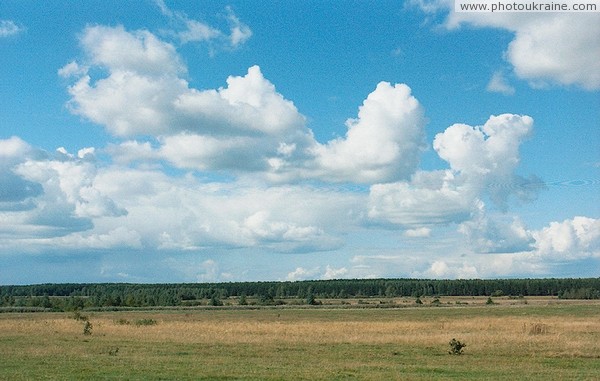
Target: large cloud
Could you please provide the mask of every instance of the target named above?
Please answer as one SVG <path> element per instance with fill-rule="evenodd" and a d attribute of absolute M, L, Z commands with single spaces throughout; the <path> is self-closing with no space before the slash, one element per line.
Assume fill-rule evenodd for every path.
<path fill-rule="evenodd" d="M 0 196 L 0 220 L 7 222 L 0 229 L 1 234 L 10 240 L 29 239 L 44 239 L 64 236 L 72 233 L 92 229 L 94 218 L 122 216 L 127 212 L 95 187 L 94 183 L 97 171 L 92 149 L 82 149 L 77 156 L 69 154 L 62 148 L 51 154 L 33 148 L 19 138 L 14 137 L 6 140 L 0 140 L 0 172 Z"/>
<path fill-rule="evenodd" d="M 552 222 L 538 230 L 530 230 L 517 217 L 499 216 L 482 216 L 460 226 L 465 234 L 471 234 L 468 242 L 443 234 L 436 234 L 435 242 L 427 242 L 427 248 L 419 247 L 400 247 L 386 250 L 380 248 L 356 255 L 344 269 L 344 277 L 354 278 L 367 277 L 396 277 L 400 276 L 422 278 L 481 278 L 522 277 L 579 276 L 596 276 L 598 259 L 600 255 L 600 220 L 592 218 L 579 216 L 559 222 Z M 290 277 L 305 275 L 311 277 L 321 274 L 319 266 L 309 271 L 299 267 Z"/>
<path fill-rule="evenodd" d="M 482 214 L 480 214 L 472 219 L 461 224 L 459 228 L 460 232 L 466 235 L 473 250 L 479 253 L 512 253 L 529 251 L 533 250 L 533 244 L 535 241 L 530 232 L 519 218 L 514 217 L 510 220 L 504 216 L 499 218 L 491 218 Z"/>
<path fill-rule="evenodd" d="M 41 184 L 28 180 L 14 171 L 14 167 L 27 157 L 31 157 L 36 155 L 35 150 L 28 144 L 18 137 L 14 136 L 5 140 L 0 139 L 0 211 L 5 211 L 27 209 L 32 207 L 31 199 L 39 195 L 43 192 Z"/>
<path fill-rule="evenodd" d="M 456 124 L 449 127 L 443 132 L 436 135 L 433 146 L 438 155 L 449 164 L 451 170 L 439 171 L 420 171 L 415 173 L 409 181 L 371 185 L 369 200 L 369 216 L 376 221 L 408 227 L 436 224 L 460 223 L 480 215 L 484 208 L 484 197 L 488 197 L 503 210 L 507 208 L 509 197 L 515 195 L 522 200 L 531 200 L 543 186 L 535 178 L 529 180 L 515 174 L 519 161 L 519 147 L 532 131 L 533 119 L 530 117 L 511 114 L 505 114 L 497 116 L 491 116 L 483 126 L 471 126 L 464 124 Z"/>
<path fill-rule="evenodd" d="M 171 251 L 201 250 L 205 248 L 262 248 L 277 252 L 311 252 L 338 248 L 344 243 L 339 237 L 349 223 L 356 225 L 362 216 L 361 204 L 364 197 L 340 189 L 315 188 L 304 186 L 264 186 L 259 183 L 239 181 L 222 183 L 204 182 L 190 174 L 182 177 L 168 175 L 159 169 L 133 169 L 120 166 L 106 166 L 96 161 L 91 149 L 83 149 L 76 156 L 61 149 L 54 153 L 30 157 L 35 150 L 18 138 L 0 141 L 4 155 L 11 158 L 10 176 L 0 172 L 0 184 L 15 193 L 14 182 L 6 182 L 15 178 L 36 186 L 33 192 L 22 194 L 19 199 L 28 199 L 29 207 L 0 210 L 0 246 L 7 250 L 23 246 L 30 250 L 59 249 L 103 249 L 126 248 Z"/>
<path fill-rule="evenodd" d="M 538 191 L 544 187 L 541 181 L 534 176 L 527 179 L 514 173 L 520 161 L 519 152 L 520 145 L 530 136 L 533 126 L 533 121 L 532 117 L 510 114 L 505 114 L 497 116 L 491 116 L 483 126 L 472 127 L 464 124 L 456 124 L 448 128 L 442 133 L 437 134 L 432 145 L 440 157 L 449 163 L 450 167 L 462 177 L 467 185 L 474 188 L 478 194 L 484 190 L 500 208 L 506 209 L 509 196 L 514 195 L 522 200 L 527 201 L 535 197 Z"/>
<path fill-rule="evenodd" d="M 295 186 L 264 187 L 254 183 L 203 183 L 190 176 L 183 178 L 172 178 L 158 171 L 138 170 L 120 170 L 116 169 L 103 172 L 98 179 L 98 188 L 110 196 L 119 199 L 129 213 L 113 222 L 134 229 L 141 235 L 143 244 L 149 248 L 167 250 L 200 250 L 204 248 L 227 247 L 262 247 L 278 252 L 297 252 L 327 250 L 339 247 L 342 243 L 336 233 L 344 229 L 340 221 L 351 222 L 359 218 L 360 211 L 355 211 L 359 196 L 323 189 Z"/>
<path fill-rule="evenodd" d="M 410 176 L 418 165 L 420 151 L 424 148 L 424 118 L 422 108 L 417 100 L 411 93 L 411 89 L 403 84 L 392 85 L 381 81 L 359 109 L 358 119 L 351 119 L 346 122 L 348 131 L 345 137 L 331 141 L 324 145 L 315 147 L 318 165 L 327 177 L 333 176 L 343 180 L 354 177 L 360 182 L 391 181 Z"/>
<path fill-rule="evenodd" d="M 445 0 L 425 1 L 412 1 L 419 5 L 426 12 L 433 13 L 443 10 L 449 13 L 444 24 L 450 29 L 466 25 L 504 29 L 514 33 L 514 38 L 507 47 L 505 57 L 512 65 L 517 76 L 527 80 L 534 86 L 549 84 L 576 85 L 588 90 L 600 89 L 600 30 L 600 13 L 538 12 L 521 13 L 517 12 L 492 13 L 476 12 L 454 12 L 454 1 Z"/>
<path fill-rule="evenodd" d="M 459 183 L 452 171 L 437 171 L 433 172 L 419 172 L 408 182 L 402 182 L 371 185 L 369 196 L 369 217 L 374 221 L 380 223 L 388 223 L 409 228 L 431 225 L 437 225 L 468 220 L 478 209 L 481 203 L 473 189 Z"/>
<path fill-rule="evenodd" d="M 534 231 L 532 234 L 535 239 L 535 243 L 536 253 L 543 258 L 554 260 L 571 260 L 592 257 L 600 257 L 600 220 L 581 216 L 577 216 L 572 219 L 568 219 L 561 222 L 552 222 L 546 227 L 538 231 Z"/>
<path fill-rule="evenodd" d="M 58 72 L 65 77 L 75 76 L 78 80 L 68 89 L 72 97 L 69 104 L 72 111 L 106 127 L 109 132 L 117 137 L 145 137 L 156 141 L 158 148 L 136 141 L 123 142 L 123 150 L 114 144 L 111 149 L 121 160 L 135 158 L 124 152 L 126 148 L 140 148 L 145 158 L 165 159 L 177 167 L 205 170 L 231 170 L 237 173 L 262 172 L 267 179 L 278 182 L 302 179 L 318 179 L 330 182 L 351 182 L 368 183 L 397 180 L 408 177 L 415 171 L 424 142 L 424 120 L 422 108 L 407 85 L 381 82 L 359 108 L 358 118 L 347 120 L 348 131 L 345 137 L 322 144 L 316 141 L 311 131 L 305 125 L 305 118 L 289 100 L 285 99 L 265 77 L 258 66 L 251 66 L 245 75 L 228 77 L 224 88 L 201 90 L 191 88 L 182 75 L 187 71 L 172 45 L 160 40 L 148 31 L 127 32 L 123 27 L 94 26 L 84 29 L 80 42 L 87 58 L 83 63 L 71 62 Z M 103 69 L 99 75 L 95 68 Z"/>
<path fill-rule="evenodd" d="M 303 126 L 304 119 L 297 111 L 293 104 L 275 91 L 275 87 L 264 78 L 258 66 L 251 67 L 245 77 L 230 76 L 227 80 L 228 87 L 215 90 L 198 90 L 189 88 L 187 81 L 180 77 L 186 70 L 172 45 L 160 40 L 148 31 L 127 32 L 123 27 L 94 26 L 86 28 L 82 34 L 81 43 L 87 59 L 83 64 L 72 62 L 59 71 L 63 76 L 78 75 L 82 77 L 68 89 L 72 97 L 69 103 L 72 111 L 106 127 L 109 132 L 116 136 L 157 135 L 168 135 L 184 131 L 191 133 L 207 133 L 219 135 L 258 135 L 281 132 Z M 89 70 L 96 67 L 106 70 L 108 75 L 93 80 Z"/>
<path fill-rule="evenodd" d="M 434 148 L 441 158 L 448 162 L 453 170 L 469 176 L 485 178 L 489 176 L 509 176 L 515 168 L 519 162 L 518 150 L 521 142 L 532 132 L 533 121 L 532 117 L 507 114 L 496 116 L 491 116 L 482 127 L 473 127 L 463 124 L 456 124 L 449 127 L 442 133 L 437 134 L 433 143 Z"/>

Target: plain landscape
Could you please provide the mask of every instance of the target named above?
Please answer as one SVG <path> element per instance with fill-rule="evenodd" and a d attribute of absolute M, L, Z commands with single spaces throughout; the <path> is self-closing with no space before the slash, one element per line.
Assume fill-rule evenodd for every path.
<path fill-rule="evenodd" d="M 8 380 L 69 380 L 76 379 L 99 380 L 113 379 L 130 380 L 325 380 L 348 379 L 373 380 L 478 379 L 561 380 L 594 380 L 600 372 L 600 301 L 563 299 L 553 296 L 452 296 L 337 298 L 319 298 L 319 305 L 286 305 L 259 306 L 252 296 L 246 300 L 247 305 L 239 306 L 239 296 L 225 298 L 223 306 L 211 306 L 208 298 L 198 306 L 155 309 L 94 309 L 63 312 L 0 313 L 0 378 Z M 454 338 L 467 346 L 453 355 L 449 342 Z"/>
<path fill-rule="evenodd" d="M 521 12 L 532 0 L 495 0 L 491 10 L 485 0 L 326 1 L 170 0 L 0 1 L 0 380 L 328 380 L 600 380 L 600 4 L 600 0 Z"/>

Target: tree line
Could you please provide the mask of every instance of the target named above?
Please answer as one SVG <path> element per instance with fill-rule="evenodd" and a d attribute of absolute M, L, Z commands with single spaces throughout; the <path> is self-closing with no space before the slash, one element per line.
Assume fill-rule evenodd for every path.
<path fill-rule="evenodd" d="M 247 304 L 250 299 L 255 303 L 263 305 L 282 304 L 287 300 L 299 300 L 307 304 L 313 304 L 320 298 L 418 297 L 425 296 L 550 296 L 575 299 L 600 299 L 600 278 L 552 278 L 550 279 L 502 279 L 484 280 L 478 279 L 458 280 L 404 279 L 363 279 L 268 282 L 245 282 L 158 284 L 105 283 L 85 284 L 71 283 L 0 286 L 0 307 L 29 307 L 59 310 L 74 310 L 92 307 L 144 307 L 167 306 L 189 306 L 201 304 L 223 305 L 222 300 L 235 298 L 238 304 Z"/>

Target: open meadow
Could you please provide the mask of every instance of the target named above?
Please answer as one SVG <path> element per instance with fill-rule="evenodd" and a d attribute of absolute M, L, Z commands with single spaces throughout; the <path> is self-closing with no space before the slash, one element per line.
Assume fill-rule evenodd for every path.
<path fill-rule="evenodd" d="M 214 308 L 149 311 L 83 311 L 76 313 L 0 313 L 0 378 L 4 380 L 294 380 L 429 380 L 434 379 L 597 380 L 600 374 L 600 301 L 569 301 L 545 298 L 522 301 L 501 299 L 493 305 L 485 305 L 486 298 L 459 298 L 445 297 L 434 305 L 431 300 L 423 300 L 423 305 L 394 308 L 330 308 L 326 306 L 311 308 L 264 308 L 256 309 Z M 450 355 L 449 341 L 454 338 L 466 344 L 462 355 Z"/>

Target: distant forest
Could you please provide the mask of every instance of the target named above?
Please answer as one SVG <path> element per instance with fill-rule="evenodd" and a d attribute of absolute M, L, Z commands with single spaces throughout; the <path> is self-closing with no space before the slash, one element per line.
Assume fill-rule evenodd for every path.
<path fill-rule="evenodd" d="M 172 284 L 139 284 L 117 283 L 81 284 L 49 284 L 0 286 L 0 305 L 4 310 L 35 309 L 70 311 L 86 308 L 184 306 L 210 305 L 219 306 L 226 302 L 237 305 L 318 304 L 318 299 L 373 298 L 440 296 L 509 296 L 519 297 L 536 296 L 553 296 L 565 299 L 600 299 L 600 278 L 554 278 L 548 279 L 449 280 L 404 279 L 371 279 L 269 282 L 194 283 Z"/>

